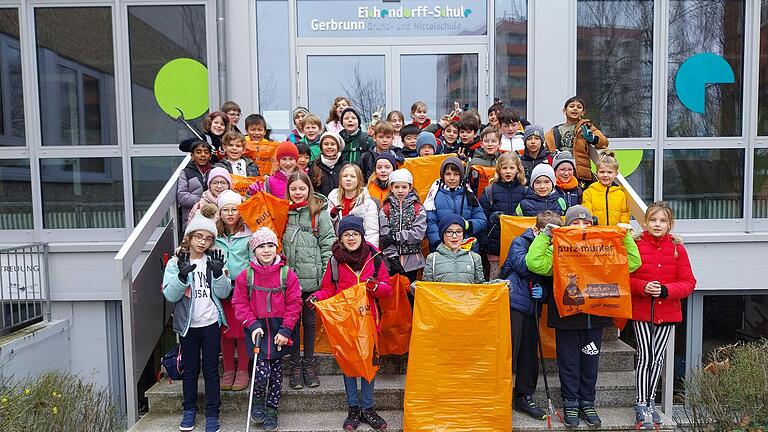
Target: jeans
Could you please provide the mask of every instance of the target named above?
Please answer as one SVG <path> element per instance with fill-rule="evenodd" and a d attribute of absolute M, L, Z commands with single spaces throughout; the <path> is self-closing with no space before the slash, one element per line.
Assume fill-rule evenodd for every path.
<path fill-rule="evenodd" d="M 221 404 L 220 391 L 220 382 L 218 369 L 221 333 L 218 322 L 205 327 L 189 328 L 186 336 L 180 338 L 180 343 L 184 365 L 183 380 L 184 410 L 197 409 L 198 381 L 199 373 L 202 368 L 205 386 L 205 416 L 218 418 Z M 202 367 L 201 364 L 201 353 L 202 355 Z"/>
<path fill-rule="evenodd" d="M 357 387 L 358 378 L 345 376 L 343 376 L 347 398 L 348 407 L 359 407 L 363 409 L 371 409 L 374 405 L 374 394 L 373 396 L 375 379 L 369 382 L 364 378 L 359 378 L 361 385 L 360 398 L 362 403 L 361 404 L 358 398 L 358 385 Z"/>

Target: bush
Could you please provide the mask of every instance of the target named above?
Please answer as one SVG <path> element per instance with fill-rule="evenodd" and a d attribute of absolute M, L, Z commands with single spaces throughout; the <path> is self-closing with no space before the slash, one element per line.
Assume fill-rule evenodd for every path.
<path fill-rule="evenodd" d="M 83 381 L 78 376 L 52 371 L 41 375 L 20 381 L 6 379 L 0 382 L 0 431 L 45 431 L 58 432 L 81 431 L 85 432 L 100 431 L 116 431 L 123 430 L 124 426 L 107 392 Z"/>

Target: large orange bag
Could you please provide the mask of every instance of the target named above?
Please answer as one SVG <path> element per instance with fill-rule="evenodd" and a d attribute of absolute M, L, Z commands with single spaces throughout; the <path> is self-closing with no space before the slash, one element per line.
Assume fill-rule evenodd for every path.
<path fill-rule="evenodd" d="M 254 161 L 254 163 L 258 166 L 260 175 L 271 175 L 275 170 L 277 166 L 277 162 L 275 158 L 275 152 L 279 143 L 263 139 L 257 143 L 253 142 L 250 137 L 246 137 L 244 155 Z"/>
<path fill-rule="evenodd" d="M 287 224 L 289 205 L 288 201 L 278 198 L 264 191 L 259 191 L 238 206 L 240 214 L 247 226 L 254 232 L 261 227 L 267 227 L 277 234 L 278 242 L 278 251 L 281 250 L 282 244 L 280 243 Z"/>
<path fill-rule="evenodd" d="M 430 188 L 435 181 L 440 178 L 440 167 L 444 159 L 451 156 L 453 154 L 442 154 L 422 157 L 408 158 L 405 159 L 403 166 L 406 169 L 412 174 L 414 182 L 413 186 L 420 199 L 421 203 L 425 200 Z"/>
<path fill-rule="evenodd" d="M 623 243 L 627 231 L 623 228 L 612 226 L 592 226 L 587 228 L 577 227 L 562 227 L 553 230 L 553 294 L 561 317 L 568 316 L 580 313 L 587 313 L 600 316 L 632 319 L 631 296 L 627 253 Z"/>
<path fill-rule="evenodd" d="M 230 174 L 232 181 L 232 185 L 231 190 L 232 190 L 238 193 L 243 197 L 247 197 L 247 191 L 249 186 L 258 181 L 262 181 L 263 177 L 248 177 L 242 176 L 235 174 Z"/>
<path fill-rule="evenodd" d="M 378 302 L 381 309 L 381 314 L 379 342 L 380 352 L 381 355 L 402 355 L 408 352 L 411 334 L 412 320 L 412 309 L 406 293 L 409 288 L 410 282 L 408 278 L 402 275 L 395 275 L 389 279 L 393 289 L 392 295 L 388 297 L 379 299 Z"/>
<path fill-rule="evenodd" d="M 477 165 L 472 165 L 470 171 L 470 183 L 478 198 L 479 199 L 487 186 L 490 184 L 490 180 L 495 176 L 495 167 L 489 167 Z"/>
<path fill-rule="evenodd" d="M 314 303 L 317 313 L 320 317 L 331 345 L 334 358 L 346 376 L 355 377 L 362 377 L 369 381 L 373 379 L 379 369 L 378 341 L 376 328 L 364 282 L 345 289 L 328 299 Z"/>
<path fill-rule="evenodd" d="M 456 284 L 416 282 L 415 307 L 406 381 L 404 407 L 404 431 L 510 431 L 512 427 L 511 406 L 512 399 L 511 340 L 507 284 Z"/>

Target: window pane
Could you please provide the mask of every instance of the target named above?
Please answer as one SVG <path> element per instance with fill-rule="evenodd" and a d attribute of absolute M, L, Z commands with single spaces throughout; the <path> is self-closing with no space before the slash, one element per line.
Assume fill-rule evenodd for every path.
<path fill-rule="evenodd" d="M 136 226 L 146 212 L 174 171 L 182 160 L 184 156 L 168 156 L 166 157 L 155 156 L 151 157 L 131 157 L 132 184 L 134 220 Z"/>
<path fill-rule="evenodd" d="M 86 7 L 72 8 L 35 8 L 35 18 L 41 118 L 42 144 L 54 146 L 87 145 L 118 145 L 115 104 L 114 61 L 111 9 L 107 7 Z"/>
<path fill-rule="evenodd" d="M 26 146 L 25 135 L 24 110 L 20 47 L 18 9 L 0 9 L 0 146 Z"/>
<path fill-rule="evenodd" d="M 674 210 L 677 219 L 710 219 L 743 218 L 744 149 L 682 149 L 664 151 L 663 186 L 663 198 Z"/>
<path fill-rule="evenodd" d="M 577 7 L 577 94 L 585 98 L 588 117 L 594 121 L 608 137 L 650 137 L 652 120 L 653 28 L 653 0 L 598 1 L 590 0 L 579 0 Z"/>
<path fill-rule="evenodd" d="M 762 0 L 762 6 L 760 12 L 760 23 L 761 21 L 760 33 L 759 77 L 758 88 L 758 135 L 764 136 L 768 135 L 768 0 Z"/>
<path fill-rule="evenodd" d="M 742 136 L 742 102 L 744 34 L 744 0 L 671 0 L 669 6 L 668 109 L 667 135 L 673 137 Z M 735 83 L 708 86 L 706 91 L 705 111 L 702 115 L 689 110 L 678 100 L 675 88 L 675 76 L 680 65 L 688 58 L 698 53 L 714 53 L 720 55 L 730 64 L 735 76 Z"/>
<path fill-rule="evenodd" d="M 495 0 L 495 68 L 495 97 L 501 98 L 506 106 L 525 114 L 526 110 L 527 90 L 527 0 Z"/>
<path fill-rule="evenodd" d="M 290 79 L 289 48 L 289 32 L 285 31 L 289 20 L 287 0 L 278 1 L 257 1 L 257 44 L 259 99 L 259 109 L 267 118 L 271 117 L 270 111 L 277 111 L 290 112 L 292 108 L 290 88 L 291 83 Z M 289 121 L 282 124 L 268 124 L 272 129 L 273 134 L 283 134 L 288 135 L 293 127 L 290 115 L 285 115 Z M 313 112 L 324 120 L 328 111 L 327 107 L 322 111 Z"/>
<path fill-rule="evenodd" d="M 759 148 L 755 149 L 754 158 L 753 191 L 753 217 L 758 218 L 768 218 L 768 148 Z"/>
<path fill-rule="evenodd" d="M 417 101 L 421 101 L 427 104 L 429 117 L 435 122 L 442 116 L 454 110 L 454 101 L 458 101 L 461 105 L 468 104 L 475 110 L 478 106 L 478 54 L 446 54 L 444 55 L 402 55 L 400 62 L 400 78 L 401 84 L 400 91 L 401 111 L 410 120 L 410 106 Z"/>
<path fill-rule="evenodd" d="M 191 136 L 189 130 L 170 118 L 159 107 L 154 96 L 154 81 L 159 70 L 168 62 L 177 58 L 192 58 L 207 66 L 205 8 L 202 4 L 194 6 L 128 6 L 128 22 L 130 54 L 132 112 L 134 144 L 175 144 Z"/>
<path fill-rule="evenodd" d="M 121 158 L 64 158 L 60 159 L 40 159 L 44 228 L 51 229 L 94 228 L 121 228 L 125 227 L 124 212 L 123 185 Z"/>
<path fill-rule="evenodd" d="M 704 297 L 703 305 L 702 348 L 702 363 L 708 362 L 709 355 L 716 347 L 733 344 L 742 341 L 754 341 L 768 337 L 768 326 L 766 326 L 766 317 L 768 317 L 768 295 L 709 295 Z"/>
<path fill-rule="evenodd" d="M 655 170 L 654 159 L 655 150 L 644 149 L 641 161 L 638 166 L 626 179 L 635 191 L 646 204 L 652 203 L 654 196 L 654 174 Z M 620 152 L 624 150 L 617 150 Z"/>
<path fill-rule="evenodd" d="M 33 217 L 31 183 L 29 159 L 0 159 L 0 230 L 27 229 L 33 229 Z"/>

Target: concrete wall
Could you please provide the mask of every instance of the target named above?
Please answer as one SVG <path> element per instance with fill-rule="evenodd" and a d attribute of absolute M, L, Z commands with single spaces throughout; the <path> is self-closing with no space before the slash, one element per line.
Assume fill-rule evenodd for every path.
<path fill-rule="evenodd" d="M 36 375 L 49 370 L 58 370 L 64 372 L 69 372 L 71 367 L 71 359 L 72 343 L 69 324 L 68 320 L 56 320 L 52 322 L 40 323 L 22 330 L 0 339 L 0 378 L 7 378 L 13 376 L 19 378 Z"/>

